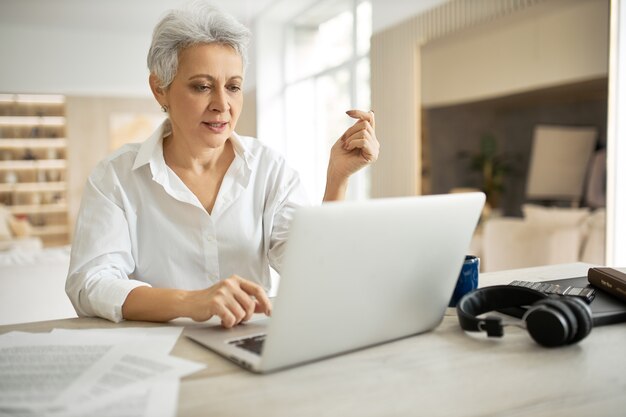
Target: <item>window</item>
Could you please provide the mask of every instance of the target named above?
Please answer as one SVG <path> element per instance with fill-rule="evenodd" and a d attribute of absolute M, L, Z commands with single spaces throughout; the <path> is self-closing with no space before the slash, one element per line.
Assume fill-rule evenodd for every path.
<path fill-rule="evenodd" d="M 283 113 L 285 122 L 283 151 L 290 165 L 299 170 L 303 183 L 313 201 L 320 201 L 323 195 L 330 147 L 354 121 L 345 114 L 346 110 L 356 108 L 368 110 L 370 106 L 369 67 L 369 44 L 371 33 L 371 4 L 366 1 L 326 1 L 320 2 L 294 18 L 286 27 L 285 42 L 284 82 L 282 91 Z M 369 197 L 369 173 L 367 169 L 352 176 L 348 193 L 348 199 L 363 199 Z"/>

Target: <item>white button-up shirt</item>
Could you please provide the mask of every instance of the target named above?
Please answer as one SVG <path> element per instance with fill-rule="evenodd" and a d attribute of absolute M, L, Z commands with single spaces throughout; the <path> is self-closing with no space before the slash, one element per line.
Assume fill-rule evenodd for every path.
<path fill-rule="evenodd" d="M 172 128 L 167 120 L 146 142 L 124 146 L 100 163 L 91 174 L 86 185 L 76 225 L 66 290 L 79 316 L 99 316 L 114 321 L 122 320 L 121 308 L 129 292 L 136 287 L 144 285 L 191 290 L 203 289 L 234 274 L 256 282 L 270 290 L 270 266 L 279 271 L 290 224 L 295 208 L 308 203 L 297 173 L 288 167 L 281 156 L 255 139 L 234 134 L 231 139 L 235 157 L 222 182 L 212 213 L 207 212 L 197 198 L 165 163 L 162 144 Z"/>

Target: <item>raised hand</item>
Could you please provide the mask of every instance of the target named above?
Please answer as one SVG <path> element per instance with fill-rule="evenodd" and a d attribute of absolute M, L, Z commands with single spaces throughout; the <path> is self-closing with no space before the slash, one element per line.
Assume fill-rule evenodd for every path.
<path fill-rule="evenodd" d="M 349 177 L 359 170 L 375 162 L 378 158 L 380 146 L 375 133 L 375 117 L 372 111 L 366 112 L 358 110 L 350 110 L 346 112 L 350 117 L 358 120 L 345 131 L 332 147 L 328 169 L 326 190 L 324 201 L 338 200 L 343 198 Z"/>

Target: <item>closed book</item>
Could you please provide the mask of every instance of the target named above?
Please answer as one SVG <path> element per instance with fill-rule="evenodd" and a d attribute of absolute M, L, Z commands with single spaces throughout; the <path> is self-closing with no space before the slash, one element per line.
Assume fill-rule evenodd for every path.
<path fill-rule="evenodd" d="M 626 269 L 620 269 L 605 267 L 595 267 L 588 270 L 588 280 L 590 284 L 618 298 L 624 302 L 626 302 Z"/>

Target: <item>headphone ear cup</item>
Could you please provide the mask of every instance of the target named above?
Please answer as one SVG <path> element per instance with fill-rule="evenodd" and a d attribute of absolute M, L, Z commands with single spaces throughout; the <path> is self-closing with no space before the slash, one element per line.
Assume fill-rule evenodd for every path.
<path fill-rule="evenodd" d="M 539 344 L 546 347 L 553 347 L 562 346 L 571 343 L 578 330 L 577 320 L 574 314 L 567 305 L 563 304 L 560 300 L 552 299 L 545 299 L 537 302 L 531 306 L 525 316 L 525 320 L 528 332 L 535 341 Z"/>
<path fill-rule="evenodd" d="M 563 297 L 561 301 L 568 306 L 576 318 L 578 329 L 569 343 L 571 344 L 579 342 L 587 336 L 591 331 L 593 326 L 592 313 L 588 305 L 583 301 L 574 297 Z"/>

